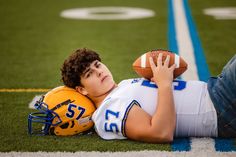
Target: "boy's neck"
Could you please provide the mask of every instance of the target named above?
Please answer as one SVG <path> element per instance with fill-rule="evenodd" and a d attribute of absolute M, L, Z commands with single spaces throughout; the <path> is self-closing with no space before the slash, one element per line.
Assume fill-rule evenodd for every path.
<path fill-rule="evenodd" d="M 103 101 L 107 96 L 108 95 L 117 87 L 117 84 L 114 84 L 114 85 L 109 91 L 102 95 L 98 97 L 94 98 L 92 98 L 92 99 L 95 104 L 96 108 L 98 108 L 101 104 Z"/>

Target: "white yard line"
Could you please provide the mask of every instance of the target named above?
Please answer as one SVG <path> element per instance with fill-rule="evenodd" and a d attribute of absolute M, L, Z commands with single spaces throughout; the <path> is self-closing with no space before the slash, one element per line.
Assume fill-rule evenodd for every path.
<path fill-rule="evenodd" d="M 215 143 L 214 139 L 210 138 L 191 138 L 191 152 L 198 153 L 198 152 L 211 153 L 215 151 L 215 148 L 214 143 Z"/>
<path fill-rule="evenodd" d="M 0 153 L 0 157 L 141 157 L 145 156 L 152 157 L 235 157 L 236 153 L 236 152 L 214 152 L 208 151 L 207 153 L 203 151 L 193 152 L 177 152 L 157 151 L 139 151 L 119 152 L 97 152 L 93 151 L 95 152 L 77 152 L 73 153 L 69 152 L 14 152 Z"/>
<path fill-rule="evenodd" d="M 176 32 L 176 36 L 178 48 L 179 55 L 181 56 L 185 59 L 188 64 L 188 69 L 183 75 L 182 73 L 182 78 L 185 80 L 197 80 L 199 79 L 197 71 L 197 68 L 195 63 L 194 50 L 192 42 L 190 35 L 189 29 L 185 13 L 183 4 L 183 0 L 174 0 L 173 3 L 174 15 Z"/>

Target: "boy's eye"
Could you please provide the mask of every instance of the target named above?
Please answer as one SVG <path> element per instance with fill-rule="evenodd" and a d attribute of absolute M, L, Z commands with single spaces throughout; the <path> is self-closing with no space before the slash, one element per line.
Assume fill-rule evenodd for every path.
<path fill-rule="evenodd" d="M 86 77 L 86 78 L 91 77 L 89 76 L 93 73 L 92 72 L 93 71 L 88 72 L 87 76 Z"/>
<path fill-rule="evenodd" d="M 101 64 L 97 64 L 96 66 L 97 68 L 100 67 Z"/>

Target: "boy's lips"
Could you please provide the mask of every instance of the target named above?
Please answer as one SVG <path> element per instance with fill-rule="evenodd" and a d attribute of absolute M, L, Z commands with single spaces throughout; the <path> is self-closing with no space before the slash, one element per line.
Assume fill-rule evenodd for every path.
<path fill-rule="evenodd" d="M 109 76 L 107 75 L 105 76 L 101 79 L 101 83 L 102 82 Z"/>

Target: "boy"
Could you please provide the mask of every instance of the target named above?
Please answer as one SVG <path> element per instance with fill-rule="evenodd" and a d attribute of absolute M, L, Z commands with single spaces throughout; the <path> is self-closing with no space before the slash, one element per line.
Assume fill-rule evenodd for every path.
<path fill-rule="evenodd" d="M 155 66 L 151 57 L 150 60 L 151 66 L 153 73 L 153 77 L 151 82 L 142 78 L 125 80 L 118 84 L 114 82 L 112 75 L 108 68 L 102 63 L 98 54 L 90 49 L 77 49 L 64 63 L 61 69 L 63 82 L 67 86 L 75 89 L 82 94 L 89 97 L 95 104 L 97 108 L 93 115 L 93 119 L 96 131 L 103 139 L 125 139 L 127 138 L 140 141 L 156 143 L 160 143 L 171 142 L 174 137 L 198 136 L 202 137 L 206 136 L 217 137 L 215 136 L 228 137 L 236 137 L 236 54 L 224 68 L 221 75 L 217 77 L 209 79 L 208 83 L 197 81 L 191 81 L 173 80 L 173 73 L 175 65 L 168 67 L 169 61 L 169 56 L 162 64 L 162 55 L 159 55 Z"/>

